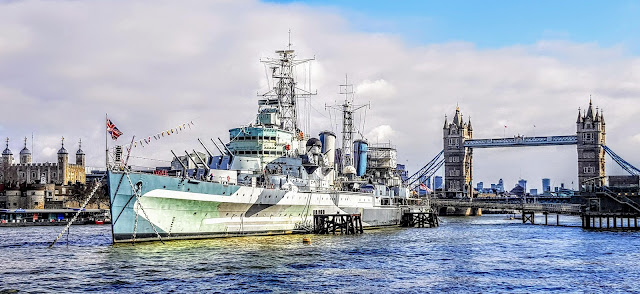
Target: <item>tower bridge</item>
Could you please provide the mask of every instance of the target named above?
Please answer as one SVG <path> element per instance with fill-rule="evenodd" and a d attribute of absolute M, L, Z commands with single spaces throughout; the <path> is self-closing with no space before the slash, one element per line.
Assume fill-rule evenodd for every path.
<path fill-rule="evenodd" d="M 576 145 L 578 158 L 578 177 L 581 184 L 590 179 L 596 179 L 594 184 L 601 187 L 604 183 L 605 169 L 605 151 L 606 141 L 605 120 L 602 112 L 594 108 L 591 100 L 587 109 L 583 114 L 579 108 L 576 123 L 576 135 L 544 136 L 529 137 L 519 136 L 507 138 L 474 139 L 471 120 L 464 121 L 458 106 L 451 122 L 445 118 L 443 130 L 443 152 L 445 193 L 447 197 L 466 198 L 473 196 L 473 149 L 480 148 L 524 147 L 539 146 Z"/>
<path fill-rule="evenodd" d="M 640 230 L 637 220 L 640 216 L 640 170 L 615 153 L 606 144 L 606 123 L 602 111 L 594 107 L 590 99 L 588 107 L 585 111 L 578 110 L 575 134 L 545 136 L 477 139 L 473 137 L 473 129 L 470 118 L 465 122 L 458 106 L 452 120 L 445 119 L 443 129 L 443 149 L 423 167 L 403 182 L 415 190 L 420 183 L 420 179 L 432 176 L 444 165 L 444 191 L 435 199 L 431 199 L 431 205 L 445 211 L 452 208 L 465 214 L 479 214 L 482 208 L 517 209 L 523 212 L 523 222 L 534 222 L 534 213 L 539 212 L 545 213 L 545 224 L 548 213 L 565 214 L 580 214 L 583 222 L 581 227 L 589 229 L 629 229 Z M 569 204 L 565 203 L 547 204 L 529 204 L 523 199 L 518 199 L 515 204 L 510 197 L 495 197 L 496 199 L 473 199 L 473 149 L 479 148 L 529 147 L 534 146 L 556 146 L 558 145 L 575 145 L 577 150 L 578 174 L 580 192 L 575 203 Z M 632 176 L 606 176 L 605 165 L 605 154 L 609 155 L 613 160 Z M 609 217 L 613 217 L 613 227 L 609 225 Z M 604 186 L 606 177 L 611 187 Z M 628 226 L 622 225 L 626 217 Z M 442 199 L 442 196 L 458 200 Z M 632 218 L 635 225 L 630 225 Z M 606 218 L 606 226 L 602 220 Z"/>
<path fill-rule="evenodd" d="M 472 180 L 473 176 L 473 149 L 480 148 L 524 147 L 541 146 L 576 145 L 577 153 L 579 183 L 581 187 L 586 184 L 592 187 L 600 187 L 604 185 L 605 179 L 605 152 L 629 174 L 639 176 L 640 170 L 629 163 L 606 146 L 606 125 L 604 115 L 598 108 L 594 108 L 591 99 L 587 108 L 584 112 L 579 109 L 576 122 L 576 134 L 549 136 L 536 136 L 532 137 L 520 136 L 509 138 L 499 138 L 479 139 L 473 138 L 473 128 L 470 120 L 464 121 L 458 106 L 451 122 L 445 117 L 443 129 L 443 149 L 430 161 L 414 174 L 405 180 L 405 184 L 414 189 L 418 187 L 420 179 L 432 176 L 444 165 L 444 195 L 449 198 L 470 198 L 473 194 Z"/>

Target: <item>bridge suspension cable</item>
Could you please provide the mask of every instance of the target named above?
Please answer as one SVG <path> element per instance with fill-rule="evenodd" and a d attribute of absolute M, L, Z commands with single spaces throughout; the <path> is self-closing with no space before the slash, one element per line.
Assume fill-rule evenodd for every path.
<path fill-rule="evenodd" d="M 444 163 L 444 158 L 440 158 L 443 156 L 444 150 L 441 150 L 437 155 L 418 171 L 406 179 L 404 182 L 406 185 L 414 188 L 420 183 L 416 184 L 423 176 L 432 176 Z"/>
<path fill-rule="evenodd" d="M 427 170 L 421 177 L 418 178 L 429 178 L 433 176 L 444 164 L 444 158 L 441 158 L 431 169 Z M 411 187 L 410 185 L 410 190 L 416 190 L 420 184 L 419 182 L 415 182 Z M 434 189 L 435 191 L 435 186 Z"/>
<path fill-rule="evenodd" d="M 632 165 L 614 152 L 608 147 L 604 145 L 602 145 L 603 148 L 608 155 L 619 165 L 626 171 L 632 175 L 640 175 L 640 169 L 637 168 Z"/>

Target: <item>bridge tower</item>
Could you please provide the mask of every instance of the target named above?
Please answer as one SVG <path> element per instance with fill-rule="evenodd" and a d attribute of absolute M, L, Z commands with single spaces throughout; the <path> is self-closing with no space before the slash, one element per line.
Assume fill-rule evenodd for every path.
<path fill-rule="evenodd" d="M 603 147 L 605 144 L 605 120 L 602 112 L 597 109 L 594 111 L 591 99 L 590 100 L 588 108 L 584 114 L 578 109 L 577 128 L 577 142 L 578 164 L 578 173 L 579 185 L 583 186 L 585 180 L 594 179 L 597 186 L 604 186 L 605 166 L 605 152 Z"/>
<path fill-rule="evenodd" d="M 445 165 L 445 191 L 447 197 L 472 197 L 473 193 L 472 182 L 472 149 L 468 147 L 464 147 L 465 140 L 472 139 L 473 132 L 470 119 L 468 122 L 464 122 L 459 107 L 456 107 L 456 111 L 452 121 L 448 123 L 446 115 L 443 130 L 444 153 Z"/>

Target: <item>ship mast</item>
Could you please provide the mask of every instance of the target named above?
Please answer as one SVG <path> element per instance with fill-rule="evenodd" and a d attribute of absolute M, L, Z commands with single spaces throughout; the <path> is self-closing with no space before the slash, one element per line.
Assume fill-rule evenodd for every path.
<path fill-rule="evenodd" d="M 271 72 L 271 77 L 274 81 L 274 87 L 266 93 L 259 95 L 265 99 L 259 100 L 259 111 L 269 108 L 277 110 L 281 129 L 297 134 L 301 131 L 298 126 L 297 109 L 297 99 L 309 97 L 316 94 L 298 87 L 295 78 L 295 67 L 299 65 L 315 59 L 316 58 L 295 60 L 296 56 L 291 48 L 291 44 L 289 40 L 288 49 L 275 51 L 280 56 L 277 58 L 267 58 L 260 61 L 268 66 Z"/>
<path fill-rule="evenodd" d="M 355 133 L 353 123 L 353 113 L 358 110 L 370 104 L 360 105 L 354 105 L 354 97 L 353 84 L 349 84 L 347 75 L 345 75 L 345 83 L 340 85 L 340 94 L 344 95 L 345 99 L 342 105 L 328 106 L 331 108 L 341 111 L 343 115 L 342 134 L 342 167 L 343 169 L 348 166 L 353 166 L 353 134 Z"/>

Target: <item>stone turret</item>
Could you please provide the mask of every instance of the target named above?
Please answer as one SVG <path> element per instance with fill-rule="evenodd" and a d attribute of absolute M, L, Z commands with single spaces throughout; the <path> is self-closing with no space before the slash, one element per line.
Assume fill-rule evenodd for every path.
<path fill-rule="evenodd" d="M 85 166 L 85 154 L 81 148 L 81 144 L 82 142 L 80 138 L 79 143 L 79 148 L 76 153 L 76 165 Z"/>
<path fill-rule="evenodd" d="M 589 106 L 584 114 L 577 119 L 577 141 L 578 163 L 578 175 L 580 186 L 584 185 L 586 180 L 600 186 L 604 184 L 605 170 L 605 152 L 602 147 L 606 142 L 606 136 L 604 118 L 601 110 L 597 109 L 595 111 L 590 98 Z"/>
<path fill-rule="evenodd" d="M 27 148 L 27 139 L 25 136 L 24 141 L 24 147 L 20 152 L 20 163 L 23 164 L 28 164 L 32 163 L 32 155 L 31 151 Z"/>
<path fill-rule="evenodd" d="M 2 163 L 4 167 L 7 167 L 13 163 L 13 154 L 11 150 L 9 148 L 9 138 L 6 138 L 6 147 L 3 152 L 2 155 Z"/>
<path fill-rule="evenodd" d="M 66 178 L 66 176 L 69 162 L 68 157 L 68 153 L 66 149 L 64 147 L 64 137 L 62 137 L 62 145 L 57 154 L 59 171 L 58 180 L 58 181 L 63 183 L 63 185 Z"/>

